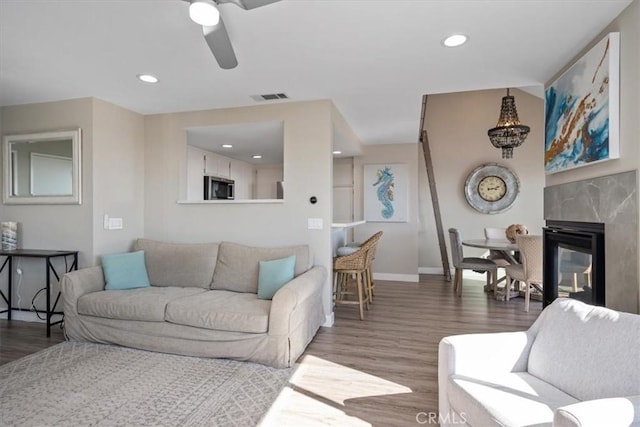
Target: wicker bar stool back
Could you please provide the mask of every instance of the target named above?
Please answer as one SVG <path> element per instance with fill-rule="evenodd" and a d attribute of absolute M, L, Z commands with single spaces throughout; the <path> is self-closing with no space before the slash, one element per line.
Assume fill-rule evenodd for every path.
<path fill-rule="evenodd" d="M 373 302 L 373 298 L 375 295 L 375 284 L 373 280 L 372 265 L 375 258 L 376 251 L 380 240 L 384 232 L 380 231 L 371 236 L 367 241 L 363 242 L 363 246 L 369 246 L 370 248 L 367 254 L 366 262 L 365 281 L 368 291 L 368 296 L 371 304 Z"/>
<path fill-rule="evenodd" d="M 338 257 L 334 259 L 334 273 L 335 277 L 334 286 L 334 302 L 336 305 L 345 304 L 358 304 L 360 312 L 360 319 L 363 320 L 364 316 L 364 308 L 368 309 L 371 302 L 371 291 L 372 287 L 371 274 L 371 265 L 375 252 L 375 247 L 383 232 L 378 232 L 362 243 L 356 251 L 349 255 Z M 357 300 L 345 298 L 357 296 Z"/>

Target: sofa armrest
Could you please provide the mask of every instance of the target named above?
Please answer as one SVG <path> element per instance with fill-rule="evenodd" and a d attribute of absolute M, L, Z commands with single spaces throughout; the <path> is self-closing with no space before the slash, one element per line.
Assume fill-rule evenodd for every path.
<path fill-rule="evenodd" d="M 70 314 L 77 315 L 77 301 L 81 296 L 92 292 L 104 291 L 105 283 L 102 267 L 95 266 L 66 273 L 62 278 L 61 283 L 61 287 L 63 310 L 66 315 Z"/>
<path fill-rule="evenodd" d="M 438 362 L 438 374 L 439 406 L 440 416 L 446 418 L 451 416 L 451 409 L 448 400 L 447 386 L 449 377 L 453 375 L 463 375 L 474 376 L 479 373 L 494 372 L 521 372 L 526 371 L 529 354 L 535 335 L 529 331 L 514 332 L 473 334 L 444 337 L 439 343 Z"/>
<path fill-rule="evenodd" d="M 553 427 L 595 427 L 606 426 L 610 427 L 627 426 L 640 426 L 640 395 L 625 397 L 607 398 L 585 401 L 558 408 L 554 414 Z"/>
<path fill-rule="evenodd" d="M 316 266 L 290 281 L 277 291 L 272 300 L 269 319 L 269 335 L 288 335 L 292 327 L 296 325 L 290 325 L 292 315 L 297 308 L 305 305 L 303 303 L 308 302 L 322 304 L 322 291 L 326 278 L 326 271 L 324 267 L 320 266 Z M 317 301 L 307 301 L 311 299 L 317 299 Z"/>

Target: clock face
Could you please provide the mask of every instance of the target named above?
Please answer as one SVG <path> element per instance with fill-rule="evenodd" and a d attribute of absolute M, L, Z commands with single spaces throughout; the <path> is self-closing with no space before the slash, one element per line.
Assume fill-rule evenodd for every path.
<path fill-rule="evenodd" d="M 481 198 L 489 202 L 493 202 L 497 201 L 501 199 L 505 196 L 507 189 L 506 183 L 503 179 L 498 176 L 492 176 L 488 176 L 481 179 L 478 185 L 478 193 Z"/>
<path fill-rule="evenodd" d="M 464 190 L 466 199 L 470 206 L 479 212 L 487 214 L 496 214 L 504 212 L 513 206 L 519 194 L 519 180 L 514 171 L 507 167 L 496 163 L 487 163 L 477 167 L 470 173 L 465 182 Z"/>

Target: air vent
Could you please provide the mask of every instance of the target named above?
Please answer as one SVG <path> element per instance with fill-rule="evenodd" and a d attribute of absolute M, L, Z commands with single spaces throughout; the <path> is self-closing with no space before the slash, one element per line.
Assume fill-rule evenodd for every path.
<path fill-rule="evenodd" d="M 255 100 L 260 102 L 263 101 L 268 101 L 284 99 L 289 99 L 289 97 L 284 93 L 276 93 L 274 94 L 267 94 L 255 95 L 251 95 L 251 98 Z"/>

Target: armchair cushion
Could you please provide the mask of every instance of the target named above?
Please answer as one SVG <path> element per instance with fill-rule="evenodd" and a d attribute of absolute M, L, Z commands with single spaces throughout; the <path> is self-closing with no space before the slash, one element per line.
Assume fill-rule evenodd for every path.
<path fill-rule="evenodd" d="M 512 426 L 519 425 L 538 425 L 546 422 L 553 417 L 553 413 L 558 407 L 578 403 L 576 399 L 547 383 L 525 372 L 510 373 L 504 372 L 471 377 L 456 375 L 449 377 L 448 396 L 452 409 L 465 418 L 473 421 L 473 425 L 489 426 L 496 425 Z"/>
<path fill-rule="evenodd" d="M 635 396 L 599 399 L 581 402 L 559 408 L 555 413 L 553 422 L 554 427 L 595 427 L 608 426 L 612 427 L 623 426 L 640 426 L 640 395 Z"/>
<path fill-rule="evenodd" d="M 558 300 L 544 310 L 546 317 L 540 326 L 532 347 L 528 363 L 528 372 L 545 381 L 550 383 L 582 401 L 603 398 L 625 396 L 640 394 L 640 316 L 585 304 L 575 300 L 566 298 Z"/>

